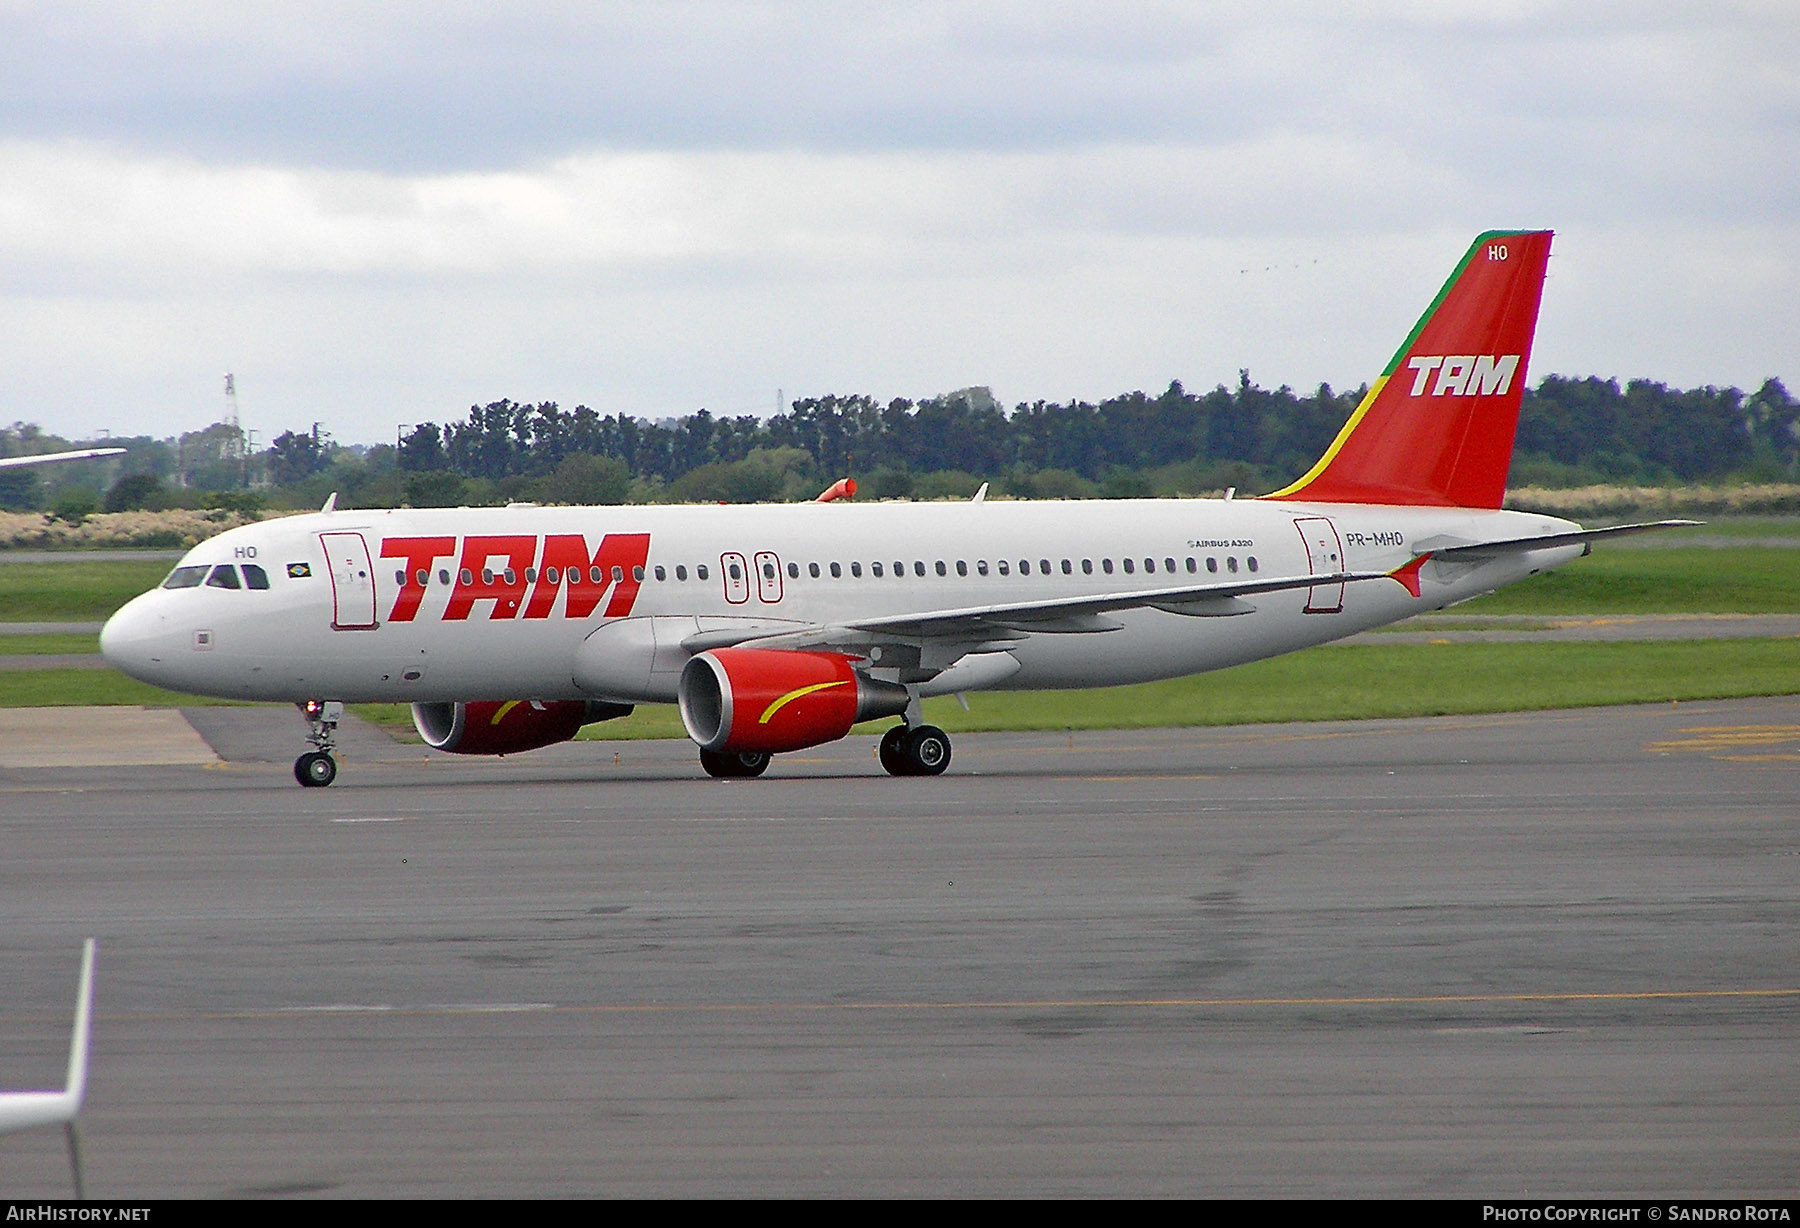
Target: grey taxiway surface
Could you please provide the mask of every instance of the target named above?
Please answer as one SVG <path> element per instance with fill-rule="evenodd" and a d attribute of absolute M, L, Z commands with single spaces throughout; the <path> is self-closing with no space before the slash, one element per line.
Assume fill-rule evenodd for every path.
<path fill-rule="evenodd" d="M 761 781 L 704 780 L 684 743 L 584 743 L 498 761 L 456 761 L 359 733 L 334 788 L 301 791 L 289 776 L 299 726 L 280 710 L 215 709 L 127 737 L 85 760 L 0 770 L 0 1087 L 60 1086 L 80 938 L 98 936 L 95 1048 L 84 1130 L 89 1193 L 104 1197 L 243 1195 L 1005 1195 L 1794 1196 L 1800 1171 L 1800 701 L 1759 700 L 1521 715 L 1209 730 L 962 736 L 946 778 L 892 781 L 878 772 L 867 737 L 783 758 Z M 59 1197 L 69 1186 L 61 1135 L 48 1130 L 0 1136 L 0 1194 Z"/>

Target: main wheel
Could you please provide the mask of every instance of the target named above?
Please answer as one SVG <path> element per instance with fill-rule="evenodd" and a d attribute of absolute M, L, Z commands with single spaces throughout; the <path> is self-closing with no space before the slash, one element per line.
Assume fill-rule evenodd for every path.
<path fill-rule="evenodd" d="M 943 773 L 951 760 L 951 745 L 947 734 L 935 726 L 923 725 L 911 730 L 906 736 L 904 748 L 904 757 L 908 764 L 909 774 L 926 775 L 937 775 Z"/>
<path fill-rule="evenodd" d="M 911 774 L 904 747 L 909 727 L 903 724 L 890 728 L 881 739 L 878 753 L 880 762 L 885 771 L 894 776 Z"/>
<path fill-rule="evenodd" d="M 745 777 L 758 777 L 765 771 L 771 761 L 771 755 L 767 752 L 739 752 L 733 756 L 738 762 L 738 775 Z"/>
<path fill-rule="evenodd" d="M 303 787 L 327 787 L 333 782 L 337 773 L 337 766 L 333 758 L 328 754 L 314 751 L 303 754 L 296 759 L 294 766 L 294 772 L 297 780 Z"/>
<path fill-rule="evenodd" d="M 702 766 L 709 775 L 718 778 L 742 778 L 759 776 L 766 770 L 771 758 L 767 752 L 713 752 L 702 749 L 699 753 Z"/>

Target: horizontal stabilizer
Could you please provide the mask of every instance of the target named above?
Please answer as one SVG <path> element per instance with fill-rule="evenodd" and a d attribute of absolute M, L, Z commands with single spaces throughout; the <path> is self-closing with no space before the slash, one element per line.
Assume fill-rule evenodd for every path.
<path fill-rule="evenodd" d="M 1447 559 L 1472 559 L 1589 542 L 1605 538 L 1656 530 L 1694 526 L 1703 522 L 1674 519 L 1580 530 L 1529 537 L 1427 548 L 1420 546 L 1419 558 L 1432 557 Z"/>

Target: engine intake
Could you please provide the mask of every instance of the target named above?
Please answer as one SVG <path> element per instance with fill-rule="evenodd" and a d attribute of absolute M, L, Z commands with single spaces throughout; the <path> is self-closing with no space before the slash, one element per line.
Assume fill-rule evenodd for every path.
<path fill-rule="evenodd" d="M 530 750 L 570 740 L 586 724 L 630 715 L 633 705 L 588 700 L 560 701 L 511 701 L 444 702 L 412 704 L 413 724 L 426 744 L 437 750 L 459 754 L 502 755 Z"/>
<path fill-rule="evenodd" d="M 853 669 L 843 654 L 725 647 L 696 655 L 684 666 L 679 687 L 680 712 L 689 737 L 709 752 L 785 752 L 833 741 L 846 735 L 856 722 L 904 713 L 909 697 L 903 685 L 869 678 Z"/>

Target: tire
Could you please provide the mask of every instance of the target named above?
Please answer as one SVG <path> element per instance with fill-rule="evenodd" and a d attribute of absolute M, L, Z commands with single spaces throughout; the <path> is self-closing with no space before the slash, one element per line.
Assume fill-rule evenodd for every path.
<path fill-rule="evenodd" d="M 946 733 L 935 726 L 922 725 L 910 731 L 905 738 L 904 756 L 909 766 L 909 774 L 935 776 L 943 773 L 951 760 L 951 743 Z"/>
<path fill-rule="evenodd" d="M 331 756 L 322 752 L 308 752 L 296 759 L 294 766 L 294 772 L 297 780 L 303 787 L 327 787 L 334 781 L 337 773 L 337 765 Z"/>
<path fill-rule="evenodd" d="M 905 740 L 908 732 L 908 727 L 904 725 L 896 725 L 888 730 L 881 739 L 878 753 L 881 765 L 886 772 L 893 776 L 899 776 L 912 774 L 904 749 Z"/>
<path fill-rule="evenodd" d="M 760 776 L 768 767 L 771 757 L 767 752 L 713 752 L 702 749 L 699 753 L 702 766 L 707 774 L 715 778 L 747 778 Z"/>

